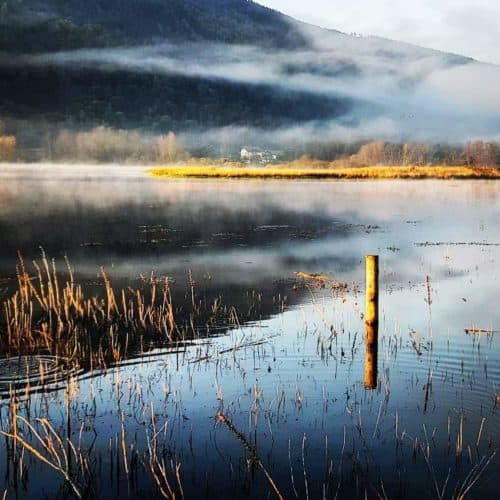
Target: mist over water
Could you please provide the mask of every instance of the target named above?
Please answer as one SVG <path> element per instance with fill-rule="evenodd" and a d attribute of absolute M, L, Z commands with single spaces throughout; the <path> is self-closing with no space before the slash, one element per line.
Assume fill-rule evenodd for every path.
<path fill-rule="evenodd" d="M 500 244 L 496 237 L 500 204 L 495 182 L 426 181 L 422 182 L 317 182 L 159 181 L 146 178 L 141 168 L 127 167 L 108 168 L 103 175 L 96 174 L 101 167 L 87 167 L 85 171 L 73 166 L 54 168 L 13 167 L 2 171 L 2 204 L 0 208 L 0 228 L 5 236 L 0 251 L 0 268 L 3 276 L 14 276 L 18 249 L 28 261 L 39 257 L 41 249 L 58 260 L 67 255 L 78 274 L 93 276 L 102 265 L 114 276 L 132 280 L 141 274 L 154 272 L 180 277 L 190 269 L 198 276 L 208 273 L 217 284 L 243 283 L 251 288 L 268 281 L 289 279 L 298 271 L 330 274 L 341 281 L 356 282 L 363 278 L 362 260 L 367 253 L 380 251 L 387 271 L 388 285 L 421 281 L 429 273 L 437 281 L 449 282 L 479 273 L 481 266 L 492 270 L 497 247 L 480 244 Z M 478 322 L 484 311 L 477 307 Z M 55 171 L 64 172 L 63 178 L 58 178 Z M 439 242 L 443 246 L 424 246 Z M 461 305 L 459 314 L 468 307 Z"/>

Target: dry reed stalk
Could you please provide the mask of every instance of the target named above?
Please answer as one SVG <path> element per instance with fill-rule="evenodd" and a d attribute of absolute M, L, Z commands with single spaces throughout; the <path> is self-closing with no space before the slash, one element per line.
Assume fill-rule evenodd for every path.
<path fill-rule="evenodd" d="M 151 402 L 151 415 L 152 437 L 147 439 L 149 462 L 148 466 L 153 479 L 162 497 L 168 500 L 175 500 L 179 497 L 184 500 L 184 491 L 182 486 L 181 471 L 181 465 L 171 462 L 170 465 L 170 473 L 164 459 L 160 459 L 158 455 L 158 437 L 161 431 L 156 431 L 156 422 L 153 404 Z M 174 485 L 172 482 L 171 475 L 173 475 Z"/>
<path fill-rule="evenodd" d="M 43 463 L 47 465 L 57 472 L 61 474 L 77 498 L 83 498 L 82 489 L 74 475 L 71 468 L 71 459 L 66 450 L 62 439 L 46 419 L 35 419 L 40 426 L 43 434 L 39 433 L 35 427 L 23 417 L 16 415 L 15 420 L 20 421 L 34 438 L 39 448 L 27 441 L 18 431 L 16 423 L 15 431 L 11 433 L 0 431 L 0 433 L 10 439 Z M 85 460 L 82 454 L 78 453 L 74 445 L 67 439 L 70 450 L 76 463 L 80 464 L 81 460 Z"/>
<path fill-rule="evenodd" d="M 100 270 L 104 286 L 105 298 L 87 297 L 80 285 L 75 285 L 72 272 L 69 266 L 69 279 L 63 286 L 58 276 L 55 261 L 50 263 L 46 255 L 42 252 L 42 265 L 33 262 L 35 276 L 30 276 L 20 254 L 17 269 L 18 290 L 3 304 L 3 317 L 0 321 L 0 351 L 11 353 L 50 351 L 56 350 L 67 357 L 77 356 L 92 343 L 102 345 L 103 339 L 108 347 L 105 351 L 105 356 L 116 361 L 119 355 L 122 333 L 157 335 L 164 340 L 173 341 L 178 335 L 169 281 L 165 281 L 160 289 L 155 281 L 150 282 L 149 290 L 123 290 L 117 295 L 121 297 L 121 310 L 118 305 L 115 292 L 105 271 Z M 67 349 L 72 346 L 71 352 Z"/>
<path fill-rule="evenodd" d="M 281 500 L 285 499 L 284 498 L 273 479 L 265 467 L 258 455 L 255 446 L 251 444 L 243 434 L 239 432 L 229 418 L 220 410 L 217 414 L 217 419 L 225 425 L 243 445 L 245 449 L 249 452 L 250 456 L 248 463 L 250 467 L 260 467 L 269 483 L 276 495 Z"/>

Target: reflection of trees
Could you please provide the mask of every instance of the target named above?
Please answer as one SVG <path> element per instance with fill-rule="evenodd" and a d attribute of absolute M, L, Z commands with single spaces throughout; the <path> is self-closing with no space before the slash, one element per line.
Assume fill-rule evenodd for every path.
<path fill-rule="evenodd" d="M 45 192 L 39 200 L 36 192 L 34 201 L 21 196 L 15 212 L 0 219 L 0 231 L 5 235 L 0 253 L 4 258 L 13 261 L 19 249 L 28 254 L 32 252 L 38 253 L 38 246 L 42 245 L 48 253 L 58 256 L 62 250 L 73 260 L 80 256 L 92 256 L 104 263 L 114 256 L 163 255 L 185 252 L 190 248 L 202 247 L 198 252 L 209 252 L 215 249 L 223 250 L 238 248 L 242 246 L 259 248 L 285 241 L 307 239 L 314 235 L 345 236 L 349 231 L 346 224 L 332 224 L 336 221 L 325 214 L 283 208 L 273 203 L 264 203 L 260 206 L 229 207 L 215 202 L 192 203 L 188 200 L 178 202 L 164 201 L 148 206 L 142 199 L 119 203 L 104 210 L 97 206 L 79 203 L 78 199 L 46 204 L 33 220 L 33 205 L 51 196 Z"/>

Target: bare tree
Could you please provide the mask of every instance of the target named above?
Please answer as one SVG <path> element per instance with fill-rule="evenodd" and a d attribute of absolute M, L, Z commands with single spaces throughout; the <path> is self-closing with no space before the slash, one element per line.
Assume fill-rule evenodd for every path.
<path fill-rule="evenodd" d="M 431 159 L 432 150 L 431 146 L 427 143 L 407 143 L 403 145 L 402 158 L 402 163 L 405 165 L 412 165 L 421 166 L 425 165 L 429 163 Z"/>
<path fill-rule="evenodd" d="M 356 155 L 355 154 L 353 160 L 363 166 L 370 166 L 383 164 L 385 161 L 385 143 L 382 141 L 375 141 L 366 144 L 362 146 Z"/>
<path fill-rule="evenodd" d="M 70 132 L 66 130 L 61 130 L 58 134 L 54 141 L 52 148 L 54 155 L 58 158 L 69 159 L 72 157 L 76 157 L 76 134 Z"/>
<path fill-rule="evenodd" d="M 495 166 L 497 161 L 498 148 L 496 144 L 482 141 L 473 141 L 475 142 L 470 142 L 465 146 L 463 154 L 465 163 L 470 166 Z"/>
<path fill-rule="evenodd" d="M 187 154 L 182 144 L 177 137 L 174 132 L 170 132 L 166 135 L 162 135 L 157 139 L 158 159 L 165 162 L 173 162 L 181 160 L 186 159 Z"/>
<path fill-rule="evenodd" d="M 388 165 L 401 165 L 402 161 L 402 157 L 403 149 L 401 144 L 393 143 L 386 143 L 384 149 L 384 155 L 383 164 Z"/>
<path fill-rule="evenodd" d="M 153 161 L 156 156 L 156 149 L 154 143 L 148 138 L 134 131 L 118 130 L 101 126 L 88 131 L 80 132 L 75 132 L 64 130 L 59 133 L 54 144 L 54 156 L 64 159 L 76 159 L 84 161 L 88 160 L 102 162 Z"/>
<path fill-rule="evenodd" d="M 13 160 L 16 154 L 17 144 L 16 137 L 12 136 L 0 136 L 0 161 L 9 161 Z"/>

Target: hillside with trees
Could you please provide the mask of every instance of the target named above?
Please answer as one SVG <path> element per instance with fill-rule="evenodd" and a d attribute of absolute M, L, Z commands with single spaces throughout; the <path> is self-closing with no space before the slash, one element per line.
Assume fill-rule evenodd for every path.
<path fill-rule="evenodd" d="M 31 52 L 55 51 L 89 47 L 105 47 L 154 43 L 160 40 L 181 41 L 214 41 L 238 44 L 253 44 L 284 48 L 300 48 L 307 44 L 306 40 L 287 18 L 279 13 L 247 0 L 33 0 L 0 0 L 1 9 L 0 20 L 0 51 Z"/>
<path fill-rule="evenodd" d="M 438 109 L 431 105 L 433 91 L 454 97 L 445 85 L 460 85 L 462 73 L 495 78 L 494 69 L 464 57 L 374 37 L 358 37 L 307 25 L 248 0 L 0 0 L 0 116 L 7 126 L 0 145 L 3 159 L 53 157 L 61 133 L 84 134 L 100 131 L 94 139 L 120 143 L 135 139 L 139 153 L 127 150 L 118 154 L 115 146 L 102 154 L 107 158 L 151 158 L 150 143 L 174 130 L 194 155 L 236 157 L 244 144 L 280 150 L 284 162 L 306 156 L 328 162 L 348 159 L 363 164 L 491 163 L 496 151 L 486 143 L 473 142 L 463 151 L 463 145 L 476 138 L 498 137 L 498 120 L 488 104 L 477 109 L 467 101 L 468 94 L 456 88 L 457 98 Z M 87 156 L 87 148 L 72 146 L 79 157 Z"/>

